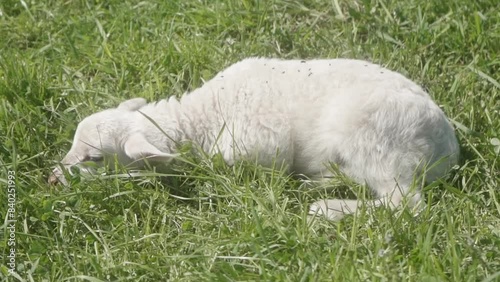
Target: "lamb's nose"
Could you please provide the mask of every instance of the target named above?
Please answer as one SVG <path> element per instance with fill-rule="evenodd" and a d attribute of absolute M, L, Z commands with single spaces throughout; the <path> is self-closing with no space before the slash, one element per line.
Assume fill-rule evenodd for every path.
<path fill-rule="evenodd" d="M 48 179 L 48 184 L 51 185 L 55 185 L 59 184 L 59 180 L 57 176 L 52 172 L 51 173 Z"/>
<path fill-rule="evenodd" d="M 49 176 L 47 181 L 49 185 L 56 185 L 61 184 L 66 186 L 68 184 L 61 169 L 59 168 L 54 168 L 56 169 L 52 170 Z"/>

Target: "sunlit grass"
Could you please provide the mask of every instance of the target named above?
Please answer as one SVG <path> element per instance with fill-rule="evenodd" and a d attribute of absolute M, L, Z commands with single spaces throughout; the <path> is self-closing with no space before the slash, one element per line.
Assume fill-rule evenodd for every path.
<path fill-rule="evenodd" d="M 499 163 L 500 131 L 500 17 L 497 0 L 475 1 L 458 0 L 372 1 L 247 1 L 27 1 L 7 0 L 0 3 L 0 182 L 4 185 L 9 169 L 17 175 L 16 269 L 19 276 L 9 276 L 10 281 L 419 281 L 495 281 L 500 278 L 500 167 Z M 86 181 L 77 175 L 70 179 L 71 188 L 51 187 L 45 183 L 50 170 L 69 148 L 76 125 L 83 117 L 132 97 L 144 97 L 151 101 L 180 95 L 199 86 L 224 67 L 248 56 L 269 56 L 283 58 L 341 57 L 367 59 L 403 73 L 425 87 L 454 123 L 461 146 L 462 161 L 447 180 L 424 188 L 427 207 L 417 216 L 405 209 L 393 211 L 381 208 L 336 222 L 317 220 L 311 224 L 306 217 L 308 205 L 319 198 L 341 194 L 366 196 L 365 188 L 341 176 L 331 180 L 331 187 L 313 188 L 277 169 L 271 170 L 243 162 L 229 168 L 218 158 L 188 156 L 168 177 L 146 172 L 131 178 L 121 174 Z M 1 242 L 0 278 L 7 276 L 8 230 L 4 224 Z M 0 215 L 6 214 L 7 207 L 4 189 L 1 194 Z"/>

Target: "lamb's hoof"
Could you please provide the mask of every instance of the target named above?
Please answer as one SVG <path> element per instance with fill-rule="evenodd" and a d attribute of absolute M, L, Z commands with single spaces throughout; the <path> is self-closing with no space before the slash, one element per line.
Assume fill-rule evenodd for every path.
<path fill-rule="evenodd" d="M 309 215 L 310 220 L 311 219 L 316 216 L 323 216 L 327 218 L 328 220 L 337 221 L 341 220 L 344 216 L 346 214 L 339 209 L 335 209 L 335 207 L 332 207 L 328 206 L 328 201 L 322 200 L 314 202 L 311 206 L 310 206 L 308 215 Z"/>

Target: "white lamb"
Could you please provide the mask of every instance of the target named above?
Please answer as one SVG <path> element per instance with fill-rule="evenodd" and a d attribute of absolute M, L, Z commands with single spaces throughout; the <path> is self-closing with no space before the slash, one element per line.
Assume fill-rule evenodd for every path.
<path fill-rule="evenodd" d="M 254 160 L 260 165 L 285 164 L 290 172 L 305 175 L 313 179 L 327 179 L 332 176 L 331 163 L 336 164 L 341 171 L 359 183 L 367 184 L 379 199 L 363 203 L 353 200 L 325 199 L 312 203 L 309 214 L 321 214 L 332 220 L 340 219 L 346 214 L 355 212 L 363 204 L 374 206 L 386 204 L 392 207 L 399 206 L 406 195 L 410 206 L 421 202 L 421 194 L 414 180 L 425 174 L 425 181 L 432 181 L 444 175 L 458 160 L 459 148 L 454 131 L 443 112 L 423 89 L 402 75 L 366 61 L 343 59 L 321 60 L 285 60 L 262 58 L 249 58 L 232 65 L 199 88 L 179 99 L 173 98 L 149 104 L 140 97 L 123 102 L 116 108 L 103 111 L 87 117 L 78 125 L 72 147 L 61 163 L 67 168 L 86 161 L 117 160 L 124 165 L 140 162 L 146 158 L 152 163 L 158 162 L 167 163 L 176 157 L 177 144 L 187 141 L 195 143 L 209 154 L 220 153 L 229 165 L 242 158 Z M 49 182 L 67 184 L 61 168 L 55 168 Z"/>

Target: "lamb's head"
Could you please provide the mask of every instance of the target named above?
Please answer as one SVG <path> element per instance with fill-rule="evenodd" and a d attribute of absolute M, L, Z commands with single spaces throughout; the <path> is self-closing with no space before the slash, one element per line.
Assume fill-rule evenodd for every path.
<path fill-rule="evenodd" d="M 141 98 L 137 98 L 123 102 L 116 108 L 102 111 L 89 116 L 80 122 L 76 131 L 71 149 L 61 161 L 61 166 L 55 167 L 48 180 L 49 184 L 56 184 L 59 182 L 67 186 L 68 183 L 64 176 L 63 170 L 68 170 L 71 174 L 71 167 L 76 166 L 83 172 L 91 173 L 96 166 L 108 165 L 114 167 L 113 163 L 117 161 L 122 165 L 126 166 L 134 163 L 143 163 L 140 161 L 146 158 L 156 161 L 170 161 L 174 155 L 162 152 L 148 141 L 138 125 L 137 120 L 144 120 L 143 116 L 137 110 L 146 104 L 146 100 Z"/>

